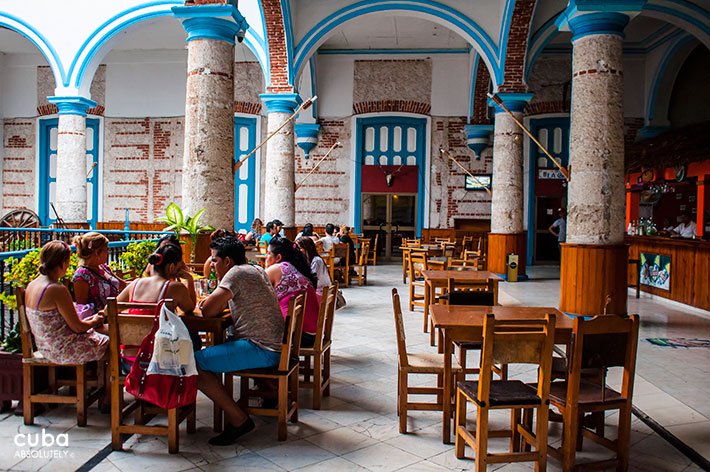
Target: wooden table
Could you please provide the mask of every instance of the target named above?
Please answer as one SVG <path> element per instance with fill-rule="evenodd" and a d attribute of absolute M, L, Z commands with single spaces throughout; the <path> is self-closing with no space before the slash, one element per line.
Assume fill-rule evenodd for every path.
<path fill-rule="evenodd" d="M 453 409 L 451 400 L 452 394 L 452 361 L 454 341 L 463 342 L 482 342 L 483 325 L 486 314 L 494 314 L 497 320 L 536 319 L 543 319 L 547 313 L 556 315 L 555 344 L 567 344 L 572 333 L 573 319 L 553 307 L 473 306 L 431 305 L 431 313 L 433 326 L 443 332 L 444 356 L 443 428 L 443 443 L 451 443 L 451 417 Z"/>
<path fill-rule="evenodd" d="M 199 310 L 196 306 L 195 313 L 182 315 L 181 318 L 190 332 L 201 332 L 212 333 L 213 345 L 222 344 L 225 340 L 225 332 L 228 327 L 232 325 L 232 320 L 231 315 L 228 311 L 221 316 L 209 317 L 202 317 Z M 222 431 L 223 423 L 223 417 L 222 410 L 216 405 L 214 405 L 213 427 L 214 431 L 218 433 Z"/>
<path fill-rule="evenodd" d="M 425 282 L 425 297 L 424 316 L 426 321 L 429 315 L 429 305 L 431 305 L 433 300 L 432 295 L 436 288 L 448 287 L 448 280 L 452 279 L 456 282 L 463 282 L 469 284 L 479 284 L 486 287 L 490 291 L 494 292 L 494 304 L 498 305 L 498 282 L 503 279 L 494 273 L 486 271 L 468 271 L 446 270 L 427 270 L 422 272 Z"/>

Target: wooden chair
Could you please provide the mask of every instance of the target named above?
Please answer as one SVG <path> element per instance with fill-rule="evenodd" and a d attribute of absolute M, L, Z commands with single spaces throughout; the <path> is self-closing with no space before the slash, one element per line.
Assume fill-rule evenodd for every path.
<path fill-rule="evenodd" d="M 279 364 L 274 368 L 252 369 L 233 372 L 224 375 L 241 377 L 239 406 L 250 414 L 275 417 L 278 421 L 278 441 L 285 441 L 287 437 L 287 421 L 298 423 L 299 358 L 306 295 L 303 293 L 290 299 L 286 320 Z M 276 408 L 249 406 L 249 398 L 255 398 L 265 399 L 264 391 L 249 389 L 249 379 L 256 379 L 277 382 Z"/>
<path fill-rule="evenodd" d="M 401 251 L 402 249 L 402 266 L 403 284 L 407 283 L 408 274 L 409 270 L 409 258 L 412 249 L 408 247 L 402 246 Z"/>
<path fill-rule="evenodd" d="M 547 458 L 547 442 L 552 349 L 554 344 L 555 314 L 548 314 L 544 320 L 516 320 L 496 321 L 494 315 L 489 314 L 484 321 L 481 373 L 478 381 L 466 381 L 458 383 L 456 402 L 456 431 L 455 452 L 458 459 L 464 458 L 465 445 L 475 449 L 475 471 L 485 472 L 487 464 L 498 463 L 536 461 L 536 472 L 545 470 Z M 537 386 L 527 385 L 518 380 L 492 381 L 492 368 L 494 364 L 521 363 L 539 365 Z M 511 430 L 489 431 L 489 413 L 490 409 L 511 409 Z M 505 453 L 488 453 L 488 437 L 510 437 L 510 451 Z M 476 408 L 476 424 L 475 431 L 468 429 L 466 423 L 467 402 L 472 402 Z M 537 410 L 535 431 L 530 423 L 521 421 L 521 410 Z M 534 447 L 534 451 L 523 450 L 523 446 L 528 444 Z"/>
<path fill-rule="evenodd" d="M 187 418 L 187 433 L 196 432 L 196 419 L 195 404 L 189 406 L 167 410 L 135 398 L 126 404 L 123 396 L 125 377 L 121 371 L 121 345 L 140 346 L 144 338 L 152 329 L 154 317 L 142 315 L 132 315 L 120 313 L 131 308 L 155 308 L 158 304 L 138 303 L 118 303 L 115 298 L 109 298 L 106 308 L 109 326 L 110 350 L 109 360 L 110 370 L 112 450 L 119 451 L 123 449 L 124 435 L 139 434 L 146 435 L 167 436 L 169 454 L 179 453 L 179 425 Z M 167 415 L 167 425 L 147 425 L 155 415 Z M 128 418 L 135 411 L 133 423 L 128 422 Z M 169 304 L 172 300 L 165 300 Z"/>
<path fill-rule="evenodd" d="M 377 257 L 379 238 L 379 233 L 377 233 L 374 238 L 372 248 L 371 246 L 371 251 L 368 256 L 367 262 L 375 267 L 377 262 Z"/>
<path fill-rule="evenodd" d="M 420 251 L 410 250 L 408 261 L 409 293 L 409 305 L 410 311 L 413 311 L 415 306 L 424 307 L 424 303 L 425 293 L 424 295 L 425 284 L 423 276 L 421 272 L 428 269 L 428 258 L 425 250 Z M 424 332 L 428 330 L 427 320 L 425 318 L 424 327 Z M 421 292 L 417 292 L 417 289 L 421 289 Z"/>
<path fill-rule="evenodd" d="M 344 287 L 349 287 L 349 275 L 351 267 L 350 254 L 350 245 L 345 243 L 341 243 L 333 245 L 333 254 L 334 258 L 339 258 L 338 266 L 335 269 L 339 270 L 342 275 L 342 279 L 344 283 Z M 335 277 L 331 277 L 331 281 L 336 280 Z"/>
<path fill-rule="evenodd" d="M 397 413 L 399 417 L 399 433 L 407 433 L 407 412 L 411 410 L 443 411 L 443 402 L 452 400 L 443 398 L 444 376 L 444 354 L 412 353 L 407 352 L 406 343 L 406 336 L 400 302 L 400 298 L 396 289 L 392 289 L 392 295 L 398 353 L 398 379 L 397 402 Z M 409 374 L 424 374 L 437 375 L 437 387 L 409 387 L 408 382 Z M 414 402 L 409 402 L 409 395 L 436 395 L 436 403 Z M 461 370 L 454 360 L 452 367 L 453 383 L 461 379 Z"/>
<path fill-rule="evenodd" d="M 59 364 L 51 362 L 42 356 L 40 352 L 35 350 L 33 337 L 26 313 L 24 289 L 19 287 L 15 290 L 20 326 L 20 332 L 22 347 L 23 392 L 22 397 L 23 417 L 25 426 L 34 424 L 35 409 L 34 405 L 43 403 L 50 404 L 76 404 L 77 425 L 82 427 L 87 425 L 87 407 L 103 396 L 105 391 L 105 361 L 99 361 L 82 364 Z M 57 379 L 57 368 L 74 371 L 75 379 Z M 48 391 L 37 391 L 36 380 L 47 376 Z M 70 395 L 59 395 L 58 388 L 65 385 L 75 388 L 75 393 Z M 92 366 L 94 374 L 91 379 L 87 378 L 87 367 Z"/>
<path fill-rule="evenodd" d="M 352 274 L 348 271 L 345 279 L 357 278 L 358 286 L 367 285 L 367 275 L 368 259 L 369 247 L 370 243 L 367 239 L 362 242 L 362 248 L 359 259 L 356 263 L 349 267 L 353 268 L 356 272 L 356 274 Z"/>
<path fill-rule="evenodd" d="M 419 239 L 403 239 L 401 244 L 405 247 L 415 248 L 421 247 L 421 240 Z"/>
<path fill-rule="evenodd" d="M 639 326 L 639 316 L 602 315 L 585 322 L 581 317 L 575 318 L 570 359 L 568 363 L 567 381 L 553 382 L 550 391 L 550 403 L 561 412 L 563 419 L 563 440 L 560 448 L 549 448 L 550 454 L 561 462 L 564 471 L 593 470 L 615 468 L 620 471 L 628 471 L 632 400 Z M 615 453 L 615 457 L 606 460 L 576 464 L 576 456 L 580 428 L 583 435 Z M 604 412 L 610 410 L 619 410 L 617 439 L 611 440 L 605 437 L 603 421 L 596 425 L 596 431 L 588 430 L 583 423 L 584 415 L 588 413 Z M 619 367 L 624 370 L 620 393 L 606 386 L 607 368 Z M 596 369 L 602 372 L 601 378 L 591 379 L 582 374 L 586 369 Z"/>
<path fill-rule="evenodd" d="M 495 305 L 493 292 L 480 290 L 480 286 L 471 286 L 461 282 L 457 283 L 452 277 L 448 280 L 447 296 L 445 299 L 449 305 L 484 306 L 491 306 Z M 463 375 L 470 374 L 478 375 L 480 371 L 478 367 L 474 368 L 467 368 L 467 357 L 468 351 L 476 350 L 479 351 L 482 349 L 482 342 L 454 342 L 459 349 L 459 356 L 458 360 L 463 371 Z M 494 364 L 492 372 L 497 373 L 501 380 L 507 380 L 508 365 L 504 365 L 498 366 Z"/>
<path fill-rule="evenodd" d="M 303 375 L 303 380 L 300 384 L 301 388 L 312 388 L 312 409 L 320 411 L 322 397 L 330 395 L 330 368 L 332 337 L 332 332 L 338 287 L 338 283 L 334 281 L 333 285 L 324 287 L 322 292 L 315 341 L 313 347 L 300 347 L 300 355 L 303 359 L 300 371 Z"/>

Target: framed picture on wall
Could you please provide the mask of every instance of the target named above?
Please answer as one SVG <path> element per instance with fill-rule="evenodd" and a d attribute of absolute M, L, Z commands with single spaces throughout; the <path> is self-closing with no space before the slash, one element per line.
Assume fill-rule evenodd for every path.
<path fill-rule="evenodd" d="M 466 175 L 465 178 L 465 190 L 483 191 L 487 189 L 491 189 L 492 181 L 492 174 L 483 174 L 481 175 L 476 175 L 472 176 Z"/>

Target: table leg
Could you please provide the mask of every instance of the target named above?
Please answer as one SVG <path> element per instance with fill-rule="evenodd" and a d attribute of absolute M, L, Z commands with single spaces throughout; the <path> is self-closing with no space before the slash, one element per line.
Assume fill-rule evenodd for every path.
<path fill-rule="evenodd" d="M 429 311 L 429 306 L 431 298 L 431 293 L 432 289 L 431 285 L 431 281 L 427 280 L 425 282 L 424 305 L 424 314 L 423 331 L 426 333 L 429 329 L 428 325 Z"/>
<path fill-rule="evenodd" d="M 443 444 L 451 444 L 451 406 L 452 384 L 453 380 L 452 375 L 452 356 L 453 344 L 446 330 L 445 329 L 441 329 L 444 333 L 444 375 L 443 398 Z"/>
<path fill-rule="evenodd" d="M 213 407 L 213 428 L 214 432 L 218 433 L 222 432 L 223 426 L 223 411 L 215 403 Z M 223 344 L 224 340 L 224 332 L 222 329 L 218 329 L 213 332 L 212 331 L 213 345 Z M 223 374 L 225 386 L 227 386 L 226 378 L 227 374 Z"/>
<path fill-rule="evenodd" d="M 494 305 L 498 305 L 498 280 L 494 280 L 492 281 L 492 285 L 493 286 L 489 285 L 489 289 L 493 290 L 494 298 Z"/>

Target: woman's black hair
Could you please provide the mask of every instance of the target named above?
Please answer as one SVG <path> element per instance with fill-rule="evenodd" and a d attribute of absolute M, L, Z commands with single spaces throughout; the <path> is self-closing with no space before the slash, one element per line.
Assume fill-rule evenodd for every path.
<path fill-rule="evenodd" d="M 302 249 L 305 250 L 306 260 L 311 263 L 315 257 L 320 257 L 318 253 L 313 239 L 304 235 L 296 240 L 296 244 Z"/>
<path fill-rule="evenodd" d="M 313 236 L 313 226 L 311 223 L 307 223 L 304 227 L 302 232 L 302 236 L 309 236 L 307 237 Z"/>
<path fill-rule="evenodd" d="M 222 236 L 224 237 L 219 237 L 212 241 L 209 248 L 216 250 L 217 256 L 223 259 L 229 257 L 235 265 L 242 265 L 247 263 L 244 244 L 235 237 L 231 236 Z"/>
<path fill-rule="evenodd" d="M 294 266 L 297 270 L 309 280 L 314 288 L 317 287 L 317 278 L 311 271 L 311 267 L 304 254 L 299 250 L 298 246 L 287 238 L 279 237 L 273 237 L 269 244 L 269 250 L 275 255 L 281 255 L 282 261 L 287 262 Z"/>
<path fill-rule="evenodd" d="M 169 274 L 166 273 L 166 269 L 169 264 L 179 264 L 182 260 L 182 250 L 180 247 L 173 244 L 168 244 L 158 247 L 154 253 L 149 256 L 148 261 L 153 267 L 155 272 L 156 272 L 164 278 L 167 278 Z"/>
<path fill-rule="evenodd" d="M 164 235 L 159 239 L 158 244 L 158 246 L 160 246 L 167 242 L 168 243 L 176 246 L 181 249 L 181 246 L 179 238 L 173 233 L 168 234 Z"/>

